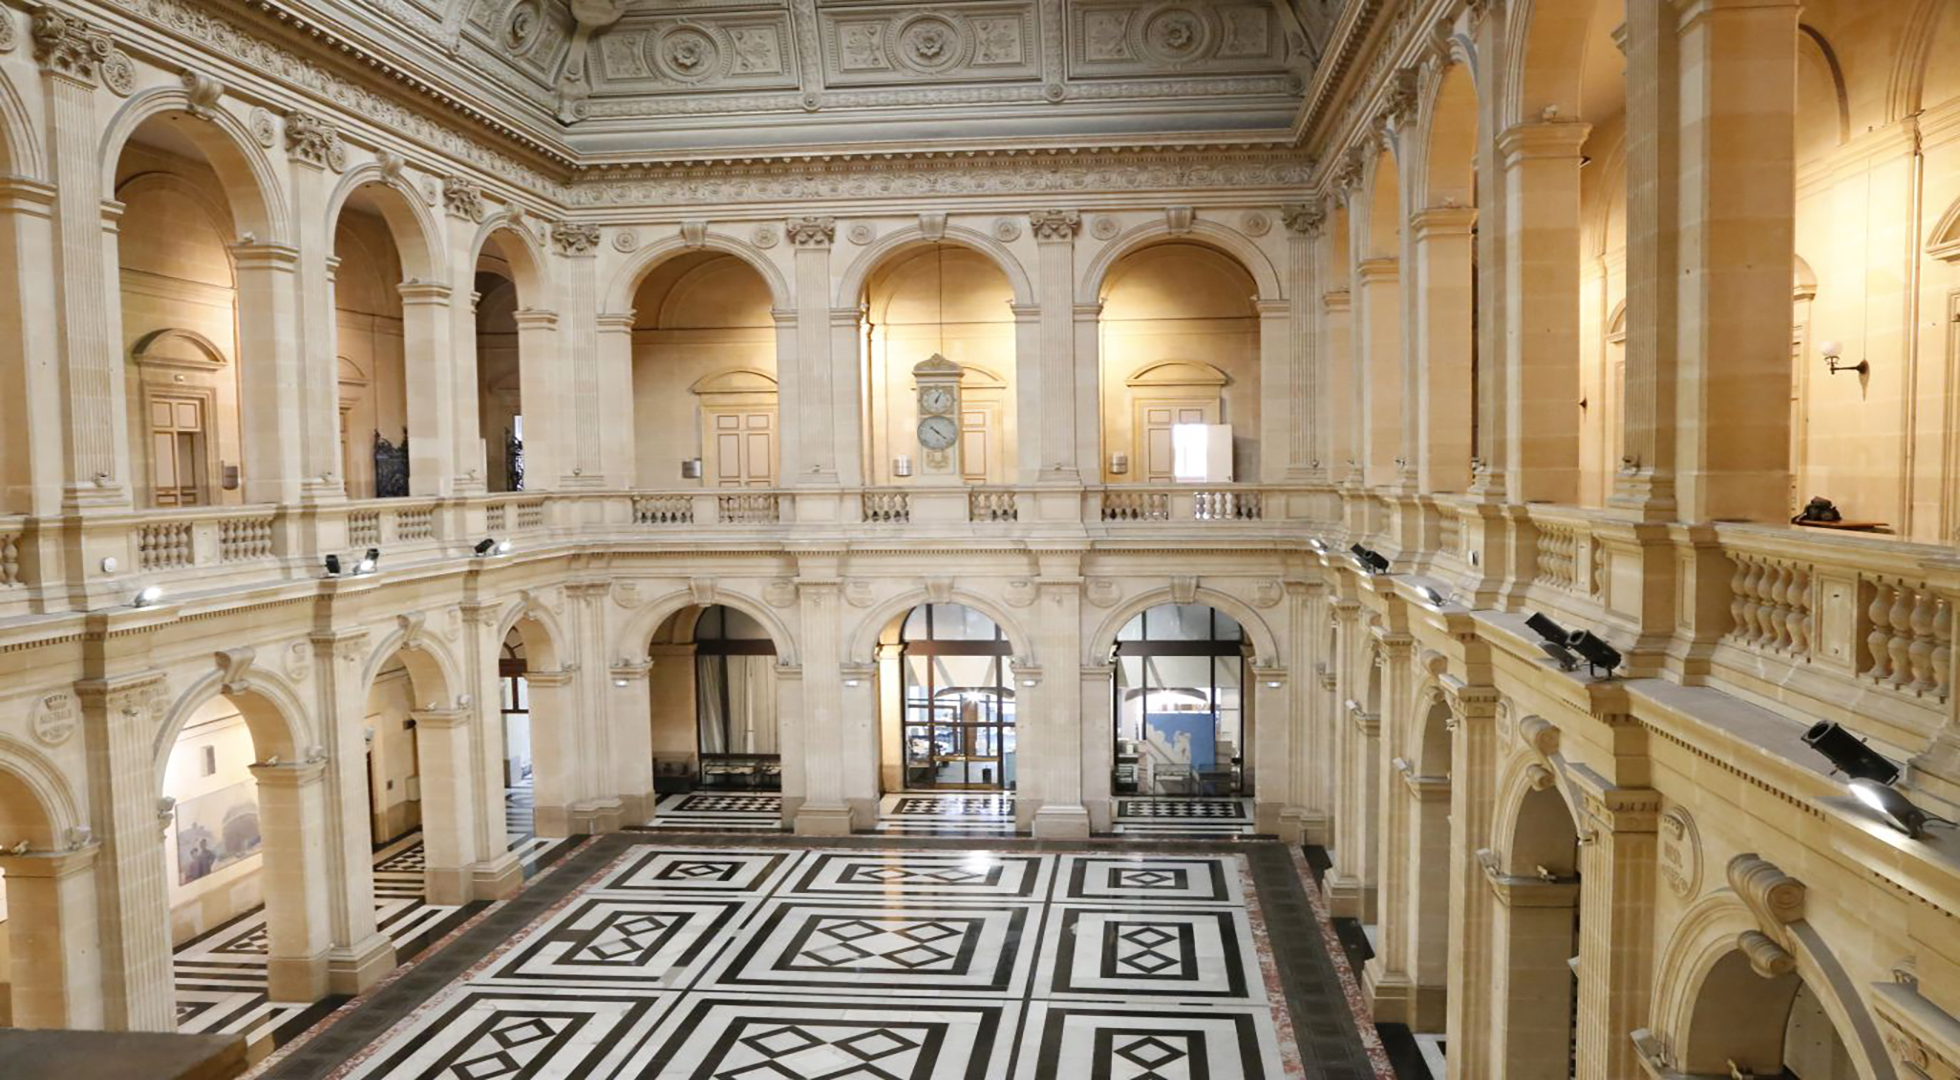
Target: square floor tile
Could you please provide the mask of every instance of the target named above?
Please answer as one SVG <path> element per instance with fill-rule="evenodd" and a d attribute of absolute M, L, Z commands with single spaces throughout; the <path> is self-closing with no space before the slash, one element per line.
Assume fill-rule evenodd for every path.
<path fill-rule="evenodd" d="M 1251 1003 L 1264 1001 L 1263 980 L 1255 978 L 1259 970 L 1245 913 L 1236 909 L 1102 908 L 1058 907 L 1050 918 L 1036 983 L 1036 996 L 1128 997 L 1149 1000 L 1219 1000 Z"/>
<path fill-rule="evenodd" d="M 804 999 L 766 996 L 699 994 L 689 996 L 646 1042 L 609 1075 L 640 1080 L 659 1078 L 768 1080 L 1005 1080 L 1020 1004 L 1017 1000 L 910 1003 L 883 998 Z"/>
<path fill-rule="evenodd" d="M 1178 857 L 1149 855 L 1108 856 L 1072 855 L 1063 857 L 1058 873 L 1062 884 L 1056 899 L 1063 901 L 1118 902 L 1126 904 L 1179 903 L 1245 904 L 1239 862 L 1231 856 Z"/>
<path fill-rule="evenodd" d="M 1030 1006 L 1016 1080 L 1280 1080 L 1284 1074 L 1269 1010 L 1261 1008 L 1198 1008 L 1171 1010 L 1124 1006 L 1081 1006 L 1036 1002 Z"/>
<path fill-rule="evenodd" d="M 1052 856 L 979 853 L 871 852 L 816 852 L 801 868 L 793 885 L 781 892 L 782 896 L 875 900 L 886 899 L 901 903 L 916 897 L 959 899 L 1045 900 Z"/>
<path fill-rule="evenodd" d="M 719 944 L 718 933 L 735 924 L 751 901 L 718 898 L 596 897 L 576 902 L 531 931 L 475 982 L 520 980 L 528 984 L 656 987 L 680 985 L 691 968 L 712 956 L 711 948 Z"/>
<path fill-rule="evenodd" d="M 679 995 L 654 992 L 623 994 L 548 988 L 468 988 L 440 1005 L 399 1025 L 371 1055 L 347 1074 L 346 1080 L 517 1080 L 552 1080 L 593 1075 L 586 1062 L 601 1056 L 637 1022 L 665 1010 Z"/>
<path fill-rule="evenodd" d="M 1020 993 L 1025 986 L 1041 919 L 1040 910 L 1022 905 L 995 906 L 911 903 L 892 907 L 774 901 L 731 955 L 698 985 L 706 989 L 811 992 L 883 992 L 931 995 Z"/>
<path fill-rule="evenodd" d="M 648 893 L 762 895 L 775 886 L 801 854 L 797 852 L 726 850 L 679 851 L 666 849 L 652 849 L 631 858 L 598 887 L 604 891 Z"/>

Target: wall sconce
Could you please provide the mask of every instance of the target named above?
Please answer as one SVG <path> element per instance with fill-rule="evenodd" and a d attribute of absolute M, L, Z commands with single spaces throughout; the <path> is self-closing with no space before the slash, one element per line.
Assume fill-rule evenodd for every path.
<path fill-rule="evenodd" d="M 681 479 L 700 479 L 703 475 L 703 466 L 701 457 L 683 459 L 681 466 Z"/>
<path fill-rule="evenodd" d="M 893 459 L 892 471 L 895 477 L 910 477 L 912 473 L 912 460 L 909 455 L 899 455 Z"/>
<path fill-rule="evenodd" d="M 1862 359 L 1854 365 L 1841 363 L 1842 345 L 1835 341 L 1820 342 L 1820 351 L 1827 363 L 1829 373 L 1834 374 L 1844 371 L 1855 371 L 1862 376 L 1870 376 L 1870 366 L 1868 361 Z"/>
<path fill-rule="evenodd" d="M 1126 475 L 1129 470 L 1129 455 L 1124 452 L 1113 452 L 1110 457 L 1109 471 L 1113 475 Z"/>

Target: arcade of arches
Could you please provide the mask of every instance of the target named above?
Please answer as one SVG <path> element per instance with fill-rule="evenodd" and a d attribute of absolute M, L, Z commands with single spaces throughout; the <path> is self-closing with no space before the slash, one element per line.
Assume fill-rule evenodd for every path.
<path fill-rule="evenodd" d="M 491 0 L 233 5 L 203 0 L 49 0 L 0 7 L 0 1011 L 5 1027 L 222 1033 L 293 1050 L 266 1075 L 325 1077 L 350 1030 L 370 1033 L 350 1077 L 463 1076 L 515 1045 L 511 1017 L 550 1013 L 510 1074 L 624 1076 L 815 1075 L 850 1056 L 893 1076 L 1360 1076 L 1958 1080 L 1960 1052 L 1960 711 L 1960 0 L 1006 0 L 953 4 Z"/>

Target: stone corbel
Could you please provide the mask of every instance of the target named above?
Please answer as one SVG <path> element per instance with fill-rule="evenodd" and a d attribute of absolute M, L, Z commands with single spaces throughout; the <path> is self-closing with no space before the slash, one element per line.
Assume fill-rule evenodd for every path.
<path fill-rule="evenodd" d="M 937 243 L 944 239 L 947 223 L 947 214 L 943 212 L 925 212 L 918 215 L 918 227 L 924 239 L 930 242 Z"/>
<path fill-rule="evenodd" d="M 1532 763 L 1526 767 L 1525 772 L 1526 783 L 1531 791 L 1540 792 L 1553 789 L 1557 782 L 1557 774 L 1545 765 L 1537 763 Z"/>
<path fill-rule="evenodd" d="M 419 651 L 422 646 L 422 640 L 426 623 L 426 613 L 418 610 L 397 615 L 397 623 L 402 635 L 401 648 Z"/>
<path fill-rule="evenodd" d="M 1747 959 L 1752 970 L 1761 977 L 1769 979 L 1788 974 L 1795 969 L 1794 957 L 1781 945 L 1767 935 L 1757 930 L 1745 930 L 1738 934 L 1736 944 Z"/>
<path fill-rule="evenodd" d="M 1042 667 L 1030 659 L 1015 658 L 1010 661 L 1010 668 L 1017 687 L 1031 689 L 1038 686 L 1042 679 Z"/>
<path fill-rule="evenodd" d="M 1190 206 L 1171 206 L 1166 209 L 1166 223 L 1169 234 L 1175 236 L 1187 234 L 1192 231 L 1195 219 L 1195 209 Z"/>
<path fill-rule="evenodd" d="M 1526 718 L 1520 722 L 1518 729 L 1520 738 L 1539 755 L 1548 760 L 1559 754 L 1561 742 L 1561 729 L 1543 717 L 1534 715 Z"/>
<path fill-rule="evenodd" d="M 923 590 L 928 602 L 942 604 L 952 602 L 953 584 L 951 577 L 929 577 L 923 583 Z"/>
<path fill-rule="evenodd" d="M 248 691 L 247 679 L 256 657 L 255 649 L 249 646 L 220 650 L 214 655 L 221 677 L 221 691 L 227 695 Z"/>
<path fill-rule="evenodd" d="M 1189 576 L 1173 576 L 1170 581 L 1170 591 L 1172 602 L 1181 605 L 1191 605 L 1195 602 L 1199 585 L 1199 578 L 1193 574 Z"/>
<path fill-rule="evenodd" d="M 682 241 L 684 247 L 691 250 L 699 249 L 705 246 L 706 237 L 708 229 L 708 222 L 703 219 L 689 219 L 681 222 L 679 228 Z"/>
<path fill-rule="evenodd" d="M 1804 884 L 1754 853 L 1742 853 L 1730 860 L 1727 867 L 1727 878 L 1730 885 L 1747 906 L 1764 932 L 1777 937 L 1787 936 L 1786 926 L 1804 919 L 1807 889 Z"/>
<path fill-rule="evenodd" d="M 696 606 L 705 608 L 715 604 L 717 592 L 716 585 L 712 578 L 689 578 L 688 588 L 692 602 Z"/>
<path fill-rule="evenodd" d="M 180 76 L 189 99 L 188 112 L 201 119 L 211 120 L 215 114 L 217 106 L 226 89 L 223 82 L 212 76 L 187 68 Z"/>

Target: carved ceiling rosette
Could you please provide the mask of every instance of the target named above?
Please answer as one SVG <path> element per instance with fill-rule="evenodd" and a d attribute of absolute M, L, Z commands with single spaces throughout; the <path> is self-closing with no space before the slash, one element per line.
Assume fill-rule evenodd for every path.
<path fill-rule="evenodd" d="M 650 69 L 666 80 L 692 85 L 717 82 L 726 77 L 734 56 L 724 31 L 711 25 L 683 20 L 645 38 L 646 61 Z"/>
<path fill-rule="evenodd" d="M 1140 53 L 1169 66 L 1175 67 L 1203 57 L 1212 43 L 1213 30 L 1209 20 L 1196 8 L 1179 5 L 1165 5 L 1150 12 L 1135 22 L 1136 45 Z"/>
<path fill-rule="evenodd" d="M 545 19 L 539 0 L 517 0 L 506 12 L 503 22 L 503 44 L 513 56 L 524 56 L 536 45 L 543 35 Z"/>
<path fill-rule="evenodd" d="M 970 47 L 970 39 L 959 24 L 952 19 L 936 13 L 925 13 L 913 16 L 899 24 L 889 38 L 888 50 L 894 65 L 923 74 L 939 74 L 961 65 Z"/>

